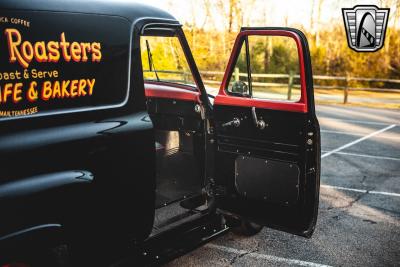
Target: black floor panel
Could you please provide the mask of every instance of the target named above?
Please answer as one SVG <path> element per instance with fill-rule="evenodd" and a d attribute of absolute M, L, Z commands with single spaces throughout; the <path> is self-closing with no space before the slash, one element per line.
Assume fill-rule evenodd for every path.
<path fill-rule="evenodd" d="M 181 152 L 178 150 L 171 152 L 166 152 L 163 156 L 162 160 L 158 161 L 157 172 L 156 207 L 161 207 L 167 204 L 201 192 L 202 185 L 199 167 L 197 161 L 192 153 L 185 152 Z"/>

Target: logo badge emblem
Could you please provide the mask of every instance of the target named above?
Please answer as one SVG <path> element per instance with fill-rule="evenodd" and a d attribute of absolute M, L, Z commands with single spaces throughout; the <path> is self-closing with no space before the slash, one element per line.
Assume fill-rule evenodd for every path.
<path fill-rule="evenodd" d="M 354 50 L 360 52 L 373 52 L 378 50 L 383 47 L 390 8 L 379 8 L 373 5 L 358 5 L 353 8 L 342 8 L 342 11 L 345 27 L 347 34 L 347 39 L 349 47 Z"/>

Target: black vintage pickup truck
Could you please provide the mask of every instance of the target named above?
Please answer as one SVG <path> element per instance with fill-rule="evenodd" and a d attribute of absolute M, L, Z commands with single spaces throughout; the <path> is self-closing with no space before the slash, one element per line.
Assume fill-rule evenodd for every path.
<path fill-rule="evenodd" d="M 213 95 L 207 92 L 180 23 L 167 12 L 138 3 L 106 1 L 1 0 L 0 8 L 0 266 L 129 266 L 158 264 L 233 228 L 249 235 L 257 233 L 263 225 L 307 237 L 311 236 L 315 228 L 318 209 L 320 170 L 320 132 L 315 112 L 310 54 L 305 36 L 299 30 L 288 28 L 242 28 L 236 40 L 219 90 Z M 257 64 L 260 55 L 264 57 L 264 66 Z M 281 87 L 282 79 L 293 81 Z"/>

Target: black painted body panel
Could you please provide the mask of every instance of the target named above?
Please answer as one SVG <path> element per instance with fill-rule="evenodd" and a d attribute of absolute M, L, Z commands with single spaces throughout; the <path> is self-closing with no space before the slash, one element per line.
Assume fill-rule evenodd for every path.
<path fill-rule="evenodd" d="M 148 114 L 145 103 L 144 86 L 140 60 L 127 60 L 131 58 L 140 58 L 140 51 L 137 47 L 133 22 L 144 19 L 149 22 L 174 19 L 165 12 L 139 4 L 114 4 L 97 1 L 0 1 L 0 9 L 12 14 L 14 9 L 30 19 L 34 28 L 35 16 L 46 14 L 53 20 L 41 25 L 43 32 L 36 28 L 32 38 L 45 37 L 52 41 L 54 31 L 46 36 L 46 28 L 57 27 L 58 35 L 64 30 L 67 35 L 85 26 L 85 20 L 93 24 L 93 18 L 100 16 L 107 25 L 107 15 L 114 21 L 123 21 L 124 26 L 119 28 L 124 41 L 122 50 L 119 42 L 101 40 L 105 46 L 103 58 L 107 63 L 98 77 L 110 97 L 104 95 L 97 99 L 99 106 L 82 109 L 71 106 L 72 110 L 64 109 L 63 105 L 56 104 L 43 113 L 34 115 L 0 119 L 0 247 L 5 248 L 10 245 L 8 236 L 17 236 L 20 243 L 12 245 L 16 254 L 24 241 L 24 237 L 33 236 L 32 246 L 44 245 L 41 235 L 32 233 L 52 232 L 56 227 L 62 232 L 57 242 L 68 243 L 77 255 L 112 261 L 125 252 L 133 242 L 146 239 L 151 231 L 154 217 L 155 181 L 155 144 L 153 124 Z M 74 79 L 96 72 L 99 68 L 91 69 L 91 62 L 78 69 L 76 62 L 38 63 L 32 66 L 39 69 L 58 69 L 60 73 Z M 7 57 L 3 54 L 1 70 L 19 68 L 17 63 L 7 65 Z M 99 36 L 104 36 L 100 27 L 90 27 L 92 37 L 96 39 L 96 31 L 100 31 Z M 83 179 L 75 176 L 76 172 L 85 173 L 91 179 Z M 113 107 L 104 107 L 110 99 L 115 99 Z M 78 32 L 74 38 L 87 41 Z M 0 262 L 4 256 L 5 250 L 0 249 Z M 116 74 L 120 72 L 124 75 L 123 79 Z M 58 225 L 55 227 L 46 227 L 46 225 Z M 122 61 L 124 68 L 120 69 Z"/>
<path fill-rule="evenodd" d="M 165 11 L 148 5 L 142 4 L 136 2 L 122 1 L 92 0 L 87 0 L 83 1 L 79 0 L 57 1 L 49 0 L 21 0 L 17 1 L 11 0 L 3 0 L 1 3 L 1 8 L 4 9 L 31 10 L 37 10 L 61 12 L 95 14 L 117 16 L 128 18 L 132 22 L 146 18 L 170 20 L 177 21 L 174 17 Z"/>
<path fill-rule="evenodd" d="M 13 123 L 18 130 L 2 132 L 0 136 L 0 157 L 2 164 L 0 188 L 4 188 L 1 192 L 6 191 L 8 185 L 14 181 L 22 181 L 30 177 L 32 184 L 41 183 L 36 186 L 43 188 L 28 196 L 16 199 L 1 200 L 2 216 L 0 227 L 2 234 L 7 234 L 38 225 L 49 223 L 60 223 L 73 239 L 84 234 L 90 238 L 99 235 L 110 238 L 120 244 L 125 244 L 135 239 L 144 239 L 151 230 L 154 210 L 155 165 L 153 125 L 145 111 L 123 116 L 66 123 L 65 119 L 61 125 L 53 125 L 47 118 L 39 120 L 34 125 Z M 50 189 L 40 180 L 32 178 L 73 170 L 82 170 L 93 174 L 93 181 L 85 186 L 77 187 L 66 182 Z M 7 128 L 15 128 L 2 123 Z"/>

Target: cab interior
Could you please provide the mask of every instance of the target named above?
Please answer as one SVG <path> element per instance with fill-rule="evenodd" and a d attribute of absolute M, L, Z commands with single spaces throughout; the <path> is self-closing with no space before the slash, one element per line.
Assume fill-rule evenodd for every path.
<path fill-rule="evenodd" d="M 141 37 L 141 53 L 147 109 L 155 130 L 156 172 L 156 186 L 155 215 L 153 231 L 153 235 L 158 233 L 176 223 L 189 218 L 193 215 L 206 211 L 207 207 L 204 193 L 205 145 L 205 135 L 204 114 L 200 99 L 200 93 L 194 85 L 186 58 L 178 37 L 175 32 L 170 30 L 162 31 L 158 29 L 147 29 Z"/>

